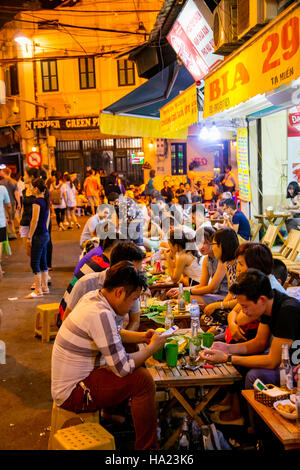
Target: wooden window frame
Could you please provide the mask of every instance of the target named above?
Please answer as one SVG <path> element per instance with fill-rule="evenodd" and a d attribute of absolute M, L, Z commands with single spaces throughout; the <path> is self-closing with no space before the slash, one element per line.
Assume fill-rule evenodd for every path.
<path fill-rule="evenodd" d="M 79 59 L 78 57 L 79 75 L 79 85 L 81 90 L 91 89 L 95 89 L 96 87 L 96 83 L 95 64 L 95 58 L 93 57 L 80 57 Z M 92 59 L 93 61 L 93 70 L 94 86 L 90 86 L 89 80 L 88 63 L 88 59 Z M 85 72 L 82 72 L 81 69 L 81 60 L 84 59 L 85 61 L 86 68 Z M 81 79 L 82 75 L 85 75 L 86 79 L 87 86 L 86 87 L 82 86 L 82 81 Z"/>
<path fill-rule="evenodd" d="M 118 86 L 134 86 L 135 84 L 135 69 L 134 62 L 126 59 L 120 59 L 118 60 L 117 60 L 118 80 Z M 132 70 L 133 72 L 133 83 L 128 83 L 128 70 Z M 120 72 L 123 71 L 125 72 L 125 83 L 120 83 Z M 121 68 L 120 65 L 121 60 L 125 61 L 124 62 L 124 68 Z M 128 63 L 132 63 L 132 67 L 127 67 Z"/>
<path fill-rule="evenodd" d="M 45 60 L 42 60 L 41 63 L 41 70 L 42 84 L 43 92 L 52 92 L 59 91 L 58 75 L 57 66 L 57 60 L 55 59 L 49 59 Z M 55 74 L 50 75 L 50 62 L 54 62 L 55 64 Z M 43 70 L 43 63 L 47 63 L 48 67 L 48 75 L 44 75 Z M 49 79 L 49 89 L 45 91 L 45 87 L 44 80 L 47 76 Z M 54 89 L 52 86 L 51 78 L 55 76 L 56 78 L 57 87 Z"/>

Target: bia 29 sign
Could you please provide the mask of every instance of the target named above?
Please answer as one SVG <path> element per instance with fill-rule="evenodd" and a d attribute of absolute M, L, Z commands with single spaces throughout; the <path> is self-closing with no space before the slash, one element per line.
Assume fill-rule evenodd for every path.
<path fill-rule="evenodd" d="M 289 83 L 300 76 L 300 2 L 298 2 L 267 26 L 253 38 L 245 49 L 232 55 L 222 66 L 205 78 L 204 117 L 208 117 L 246 101 L 250 98 Z"/>

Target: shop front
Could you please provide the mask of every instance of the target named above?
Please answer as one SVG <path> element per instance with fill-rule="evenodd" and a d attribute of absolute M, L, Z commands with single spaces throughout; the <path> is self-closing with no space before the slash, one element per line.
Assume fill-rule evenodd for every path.
<path fill-rule="evenodd" d="M 243 208 L 250 216 L 261 213 L 269 206 L 279 209 L 283 204 L 287 205 L 286 196 L 287 185 L 291 178 L 295 180 L 295 175 L 291 171 L 292 165 L 297 171 L 297 157 L 299 159 L 296 140 L 288 132 L 290 119 L 297 121 L 297 106 L 300 102 L 300 63 L 299 59 L 300 33 L 300 2 L 296 1 L 242 46 L 225 59 L 223 63 L 205 77 L 204 118 L 208 120 L 219 119 L 243 119 L 246 124 L 240 131 L 247 139 L 247 158 L 243 158 L 238 170 L 240 187 L 245 188 L 249 181 L 250 198 L 246 189 L 242 191 Z"/>
<path fill-rule="evenodd" d="M 142 151 L 142 139 L 138 138 L 116 138 L 113 136 L 99 133 L 99 116 L 80 116 L 69 118 L 56 118 L 26 121 L 26 129 L 35 131 L 37 143 L 46 137 L 46 129 L 50 133 L 55 142 L 54 152 L 55 156 L 55 163 L 53 166 L 62 173 L 66 171 L 77 174 L 79 181 L 83 182 L 87 168 L 91 167 L 98 170 L 103 169 L 108 176 L 112 171 L 117 171 L 126 180 L 131 184 L 142 184 L 143 178 L 142 167 L 132 164 L 132 155 L 138 152 Z"/>

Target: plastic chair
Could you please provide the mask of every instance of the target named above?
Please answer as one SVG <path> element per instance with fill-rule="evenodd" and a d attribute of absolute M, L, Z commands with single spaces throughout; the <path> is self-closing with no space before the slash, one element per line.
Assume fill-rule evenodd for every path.
<path fill-rule="evenodd" d="M 47 304 L 40 305 L 36 307 L 35 320 L 34 332 L 35 336 L 41 336 L 42 343 L 49 342 L 51 338 L 56 336 L 58 331 L 56 324 L 59 308 L 59 303 L 53 303 Z"/>
<path fill-rule="evenodd" d="M 54 401 L 53 404 L 51 418 L 51 427 L 49 439 L 48 444 L 48 450 L 53 450 L 53 439 L 55 434 L 60 430 L 69 427 L 88 422 L 99 423 L 99 411 L 91 412 L 77 413 L 65 410 L 56 405 Z"/>
<path fill-rule="evenodd" d="M 116 450 L 114 437 L 105 429 L 99 424 L 91 422 L 87 422 L 79 425 L 68 427 L 68 428 L 59 430 L 54 436 L 53 441 L 53 450 Z"/>

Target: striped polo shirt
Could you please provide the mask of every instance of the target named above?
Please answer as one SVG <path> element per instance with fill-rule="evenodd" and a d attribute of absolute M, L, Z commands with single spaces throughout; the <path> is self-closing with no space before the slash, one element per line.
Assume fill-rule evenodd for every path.
<path fill-rule="evenodd" d="M 107 300 L 100 291 L 92 291 L 85 294 L 62 324 L 55 339 L 52 352 L 51 373 L 51 393 L 54 401 L 59 407 L 69 397 L 72 391 L 80 381 L 84 379 L 95 369 L 105 366 L 118 376 L 122 377 L 132 373 L 135 368 L 134 360 L 127 354 L 122 343 L 119 331 L 118 322 L 119 317 L 112 308 Z"/>

